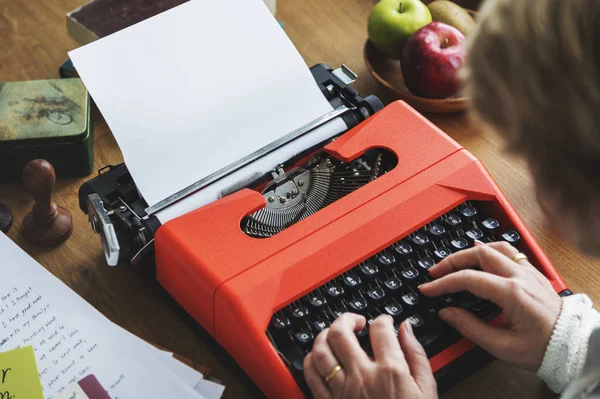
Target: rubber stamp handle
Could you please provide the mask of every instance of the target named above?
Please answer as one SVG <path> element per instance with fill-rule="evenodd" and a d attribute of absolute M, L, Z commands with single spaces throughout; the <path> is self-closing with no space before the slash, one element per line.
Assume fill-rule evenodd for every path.
<path fill-rule="evenodd" d="M 35 220 L 42 221 L 47 221 L 53 219 L 56 214 L 57 206 L 52 200 L 52 195 L 56 179 L 54 168 L 48 161 L 37 159 L 29 162 L 25 167 L 23 171 L 23 180 L 25 188 L 33 198 L 35 202 L 33 209 L 33 214 Z"/>

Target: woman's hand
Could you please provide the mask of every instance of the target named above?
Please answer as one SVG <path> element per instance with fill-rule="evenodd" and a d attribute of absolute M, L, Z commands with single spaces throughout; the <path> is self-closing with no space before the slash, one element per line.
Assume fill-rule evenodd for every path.
<path fill-rule="evenodd" d="M 456 308 L 448 308 L 440 312 L 439 316 L 466 337 L 498 358 L 531 371 L 537 371 L 541 365 L 549 341 L 561 308 L 561 300 L 545 277 L 525 259 L 516 263 L 512 259 L 519 251 L 507 243 L 499 242 L 488 244 L 480 243 L 473 248 L 451 255 L 429 270 L 431 276 L 438 280 L 420 286 L 421 293 L 428 296 L 435 296 L 462 291 L 468 291 L 477 296 L 495 303 L 503 310 L 504 328 L 499 328 L 488 325 L 467 311 Z M 482 271 L 469 269 L 473 267 L 481 267 Z"/>
<path fill-rule="evenodd" d="M 423 348 L 414 335 L 409 322 L 406 321 L 401 325 L 397 336 L 393 324 L 393 319 L 389 316 L 380 316 L 368 327 L 374 358 L 370 358 L 361 347 L 354 333 L 365 329 L 366 319 L 362 316 L 346 313 L 335 320 L 330 329 L 326 329 L 317 336 L 312 351 L 304 359 L 304 370 L 305 378 L 316 399 L 332 398 L 405 399 L 437 399 L 436 383 L 427 357 Z M 338 366 L 342 367 L 326 384 L 325 379 Z"/>

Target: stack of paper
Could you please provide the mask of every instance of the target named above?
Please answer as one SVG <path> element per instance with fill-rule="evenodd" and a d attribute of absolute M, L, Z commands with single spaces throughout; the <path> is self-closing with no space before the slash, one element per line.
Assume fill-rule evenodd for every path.
<path fill-rule="evenodd" d="M 172 357 L 172 353 L 161 351 L 112 323 L 100 313 L 30 257 L 0 232 L 0 251 L 2 258 L 0 265 L 0 326 L 0 352 L 28 346 L 33 347 L 45 399 L 55 399 L 57 394 L 65 391 L 74 383 L 91 374 L 95 375 L 112 399 L 165 398 L 192 399 L 208 399 L 220 397 L 225 387 L 204 379 L 202 375 Z"/>

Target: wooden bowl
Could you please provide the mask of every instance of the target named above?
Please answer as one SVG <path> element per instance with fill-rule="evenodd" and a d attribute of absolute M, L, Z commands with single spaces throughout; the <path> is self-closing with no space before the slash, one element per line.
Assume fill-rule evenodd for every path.
<path fill-rule="evenodd" d="M 399 60 L 390 59 L 376 49 L 370 41 L 367 41 L 364 48 L 364 55 L 366 66 L 373 77 L 381 84 L 397 94 L 398 98 L 406 102 L 418 111 L 434 113 L 452 113 L 464 111 L 467 106 L 467 97 L 452 97 L 441 99 L 434 99 L 418 96 L 412 93 L 405 85 Z"/>
<path fill-rule="evenodd" d="M 390 59 L 376 49 L 368 39 L 364 48 L 364 57 L 367 68 L 373 77 L 381 84 L 397 94 L 398 98 L 405 101 L 414 108 L 421 112 L 440 113 L 452 113 L 464 111 L 467 106 L 468 98 L 455 96 L 443 99 L 434 99 L 418 96 L 412 93 L 405 85 L 399 60 Z M 472 17 L 476 17 L 476 12 L 471 10 L 467 10 Z"/>

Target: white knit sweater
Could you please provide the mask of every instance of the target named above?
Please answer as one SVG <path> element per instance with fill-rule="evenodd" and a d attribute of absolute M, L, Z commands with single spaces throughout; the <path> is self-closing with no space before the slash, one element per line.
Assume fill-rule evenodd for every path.
<path fill-rule="evenodd" d="M 600 313 L 593 309 L 591 300 L 587 296 L 579 294 L 563 298 L 561 312 L 557 321 L 542 363 L 537 375 L 546 382 L 549 388 L 556 393 L 562 393 L 561 397 L 567 399 L 600 398 Z"/>

